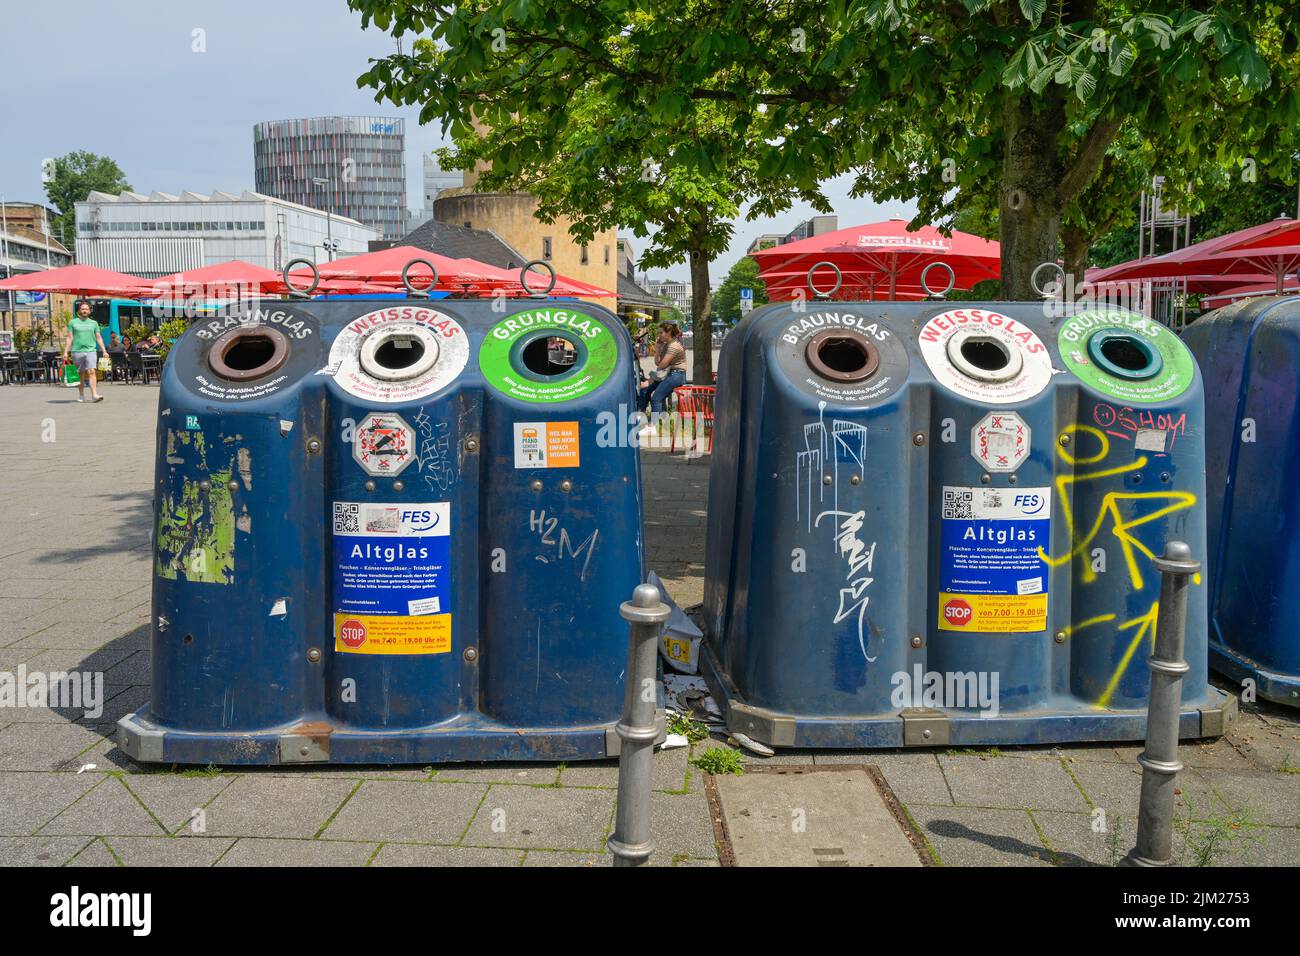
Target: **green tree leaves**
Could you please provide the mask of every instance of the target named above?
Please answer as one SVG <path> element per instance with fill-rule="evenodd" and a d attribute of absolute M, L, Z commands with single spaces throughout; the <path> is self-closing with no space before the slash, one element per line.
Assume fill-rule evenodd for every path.
<path fill-rule="evenodd" d="M 58 213 L 52 226 L 53 234 L 71 249 L 76 238 L 75 223 L 75 204 L 85 200 L 92 190 L 115 194 L 131 190 L 123 172 L 114 160 L 86 151 L 74 151 L 54 160 L 54 176 L 45 185 L 46 196 Z"/>

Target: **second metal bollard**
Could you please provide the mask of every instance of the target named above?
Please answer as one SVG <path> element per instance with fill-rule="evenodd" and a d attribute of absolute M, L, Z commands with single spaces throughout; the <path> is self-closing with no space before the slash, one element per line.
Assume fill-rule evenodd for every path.
<path fill-rule="evenodd" d="M 1183 676 L 1190 670 L 1183 656 L 1187 607 L 1187 591 L 1193 577 L 1200 569 L 1200 563 L 1193 558 L 1189 546 L 1182 541 L 1169 541 L 1162 556 L 1154 561 L 1162 574 L 1161 590 L 1154 650 L 1149 662 L 1151 673 L 1145 750 L 1136 758 L 1143 769 L 1136 844 L 1124 861 L 1127 866 L 1165 866 L 1172 862 L 1173 817 L 1176 775 L 1184 767 L 1178 758 L 1178 730 Z"/>
<path fill-rule="evenodd" d="M 646 865 L 652 852 L 650 817 L 651 776 L 654 744 L 658 733 L 656 722 L 657 688 L 657 644 L 662 624 L 669 618 L 670 608 L 662 601 L 659 589 L 652 584 L 641 584 L 635 588 L 631 601 L 620 604 L 620 614 L 629 622 L 628 667 L 626 676 L 624 713 L 616 729 L 620 742 L 618 797 L 615 829 L 607 843 L 615 867 L 633 867 Z"/>

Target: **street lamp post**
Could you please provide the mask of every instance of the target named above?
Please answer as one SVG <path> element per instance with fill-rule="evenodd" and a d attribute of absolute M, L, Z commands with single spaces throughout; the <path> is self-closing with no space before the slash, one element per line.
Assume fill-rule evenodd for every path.
<path fill-rule="evenodd" d="M 328 196 L 326 196 L 325 208 L 327 220 L 327 240 L 323 245 L 327 252 L 330 262 L 333 258 L 333 253 L 337 250 L 338 246 L 332 239 L 332 223 L 331 212 L 328 206 Z M 329 179 L 322 177 L 313 177 L 312 182 L 324 192 L 324 187 L 328 186 L 330 182 Z"/>

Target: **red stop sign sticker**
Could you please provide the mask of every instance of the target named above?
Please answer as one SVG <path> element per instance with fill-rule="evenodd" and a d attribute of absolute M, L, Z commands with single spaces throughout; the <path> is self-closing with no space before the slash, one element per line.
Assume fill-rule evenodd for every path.
<path fill-rule="evenodd" d="M 965 626 L 973 619 L 972 607 L 963 599 L 955 598 L 948 601 L 945 605 L 943 611 L 945 621 L 951 625 L 958 626 Z"/>
<path fill-rule="evenodd" d="M 340 638 L 345 645 L 350 648 L 358 648 L 365 642 L 367 633 L 366 628 L 362 622 L 354 619 L 349 619 L 340 625 Z"/>

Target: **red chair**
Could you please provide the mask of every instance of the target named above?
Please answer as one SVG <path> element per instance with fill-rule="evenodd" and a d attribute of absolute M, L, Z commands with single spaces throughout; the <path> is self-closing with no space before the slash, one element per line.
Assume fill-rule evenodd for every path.
<path fill-rule="evenodd" d="M 701 422 L 708 432 L 708 452 L 712 451 L 716 386 L 678 386 L 673 392 L 676 405 L 673 423 L 670 453 L 674 452 L 677 433 L 676 421 L 685 421 L 688 415 L 693 422 Z M 693 441 L 695 436 L 693 425 Z"/>

